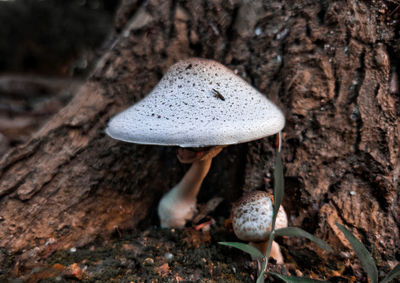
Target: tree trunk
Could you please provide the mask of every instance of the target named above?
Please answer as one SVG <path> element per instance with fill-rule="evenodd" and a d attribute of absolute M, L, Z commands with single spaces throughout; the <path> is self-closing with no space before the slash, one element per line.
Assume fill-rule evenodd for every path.
<path fill-rule="evenodd" d="M 400 70 L 399 59 L 400 43 L 394 39 L 400 30 L 390 22 L 397 16 L 395 8 L 381 1 L 375 4 L 355 0 L 345 1 L 170 1 L 152 0 L 123 3 L 118 14 L 116 32 L 111 45 L 98 62 L 91 76 L 69 104 L 57 114 L 24 145 L 9 152 L 0 162 L 0 243 L 3 253 L 17 255 L 14 261 L 22 263 L 44 257 L 55 250 L 84 245 L 99 236 L 107 238 L 115 229 L 132 229 L 147 217 L 153 224 L 157 223 L 156 206 L 162 195 L 176 184 L 187 168 L 176 160 L 174 148 L 137 145 L 114 141 L 103 133 L 109 118 L 145 96 L 157 83 L 170 65 L 180 59 L 195 57 L 215 59 L 231 68 L 282 108 L 287 119 L 284 135 L 283 157 L 285 166 L 286 194 L 283 204 L 289 213 L 290 225 L 300 226 L 326 240 L 339 252 L 349 246 L 334 222 L 344 223 L 367 246 L 381 265 L 388 265 L 400 257 L 400 200 L 398 190 L 400 167 L 399 151 L 400 131 L 400 103 L 396 70 Z M 222 196 L 225 200 L 216 212 L 228 218 L 230 204 L 245 191 L 270 189 L 273 158 L 273 137 L 254 142 L 228 147 L 216 158 L 200 192 L 199 199 L 201 203 L 214 196 Z"/>

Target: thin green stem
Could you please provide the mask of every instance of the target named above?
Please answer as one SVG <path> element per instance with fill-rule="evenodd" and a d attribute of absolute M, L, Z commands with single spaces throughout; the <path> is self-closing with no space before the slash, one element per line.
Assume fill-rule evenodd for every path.
<path fill-rule="evenodd" d="M 267 250 L 264 258 L 266 263 L 265 266 L 264 271 L 266 272 L 268 268 L 269 256 L 271 252 L 272 245 L 275 235 L 275 226 L 277 215 L 277 213 L 274 213 L 272 220 L 271 230 L 268 242 Z"/>
<path fill-rule="evenodd" d="M 280 203 L 278 203 L 278 207 L 274 207 L 272 222 L 271 226 L 271 230 L 268 242 L 267 250 L 265 256 L 264 254 L 264 258 L 265 264 L 263 270 L 260 270 L 260 272 L 259 276 L 264 276 L 264 273 L 266 273 L 268 268 L 269 257 L 271 252 L 272 246 L 273 240 L 274 242 L 275 232 L 275 226 L 276 220 L 280 205 Z M 280 155 L 282 143 L 282 136 L 280 131 L 277 136 L 276 145 L 277 154 L 276 158 L 281 158 Z M 276 167 L 275 170 L 277 170 Z M 275 182 L 277 182 L 276 179 Z M 276 190 L 276 189 L 277 188 L 273 189 Z M 279 189 L 284 189 L 282 188 L 281 188 Z"/>

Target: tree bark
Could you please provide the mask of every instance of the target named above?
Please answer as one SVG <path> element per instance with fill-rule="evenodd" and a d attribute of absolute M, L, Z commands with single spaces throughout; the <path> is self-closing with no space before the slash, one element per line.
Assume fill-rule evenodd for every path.
<path fill-rule="evenodd" d="M 0 246 L 4 254 L 16 254 L 15 261 L 21 263 L 45 257 L 54 250 L 84 245 L 99 236 L 107 238 L 115 229 L 133 229 L 146 218 L 157 224 L 156 206 L 162 195 L 176 184 L 187 168 L 176 160 L 174 148 L 129 144 L 113 140 L 103 133 L 109 118 L 145 96 L 156 84 L 170 65 L 180 59 L 198 57 L 214 59 L 228 66 L 281 107 L 287 119 L 284 135 L 283 157 L 285 166 L 286 192 L 284 203 L 292 226 L 300 226 L 326 240 L 339 252 L 349 246 L 334 222 L 344 223 L 367 246 L 381 265 L 389 265 L 400 257 L 400 200 L 398 190 L 400 167 L 400 100 L 396 78 L 399 67 L 399 29 L 390 22 L 398 15 L 393 8 L 380 1 L 374 4 L 355 0 L 345 1 L 171 1 L 154 0 L 125 2 L 118 14 L 116 32 L 109 48 L 99 60 L 90 77 L 71 102 L 55 116 L 25 144 L 9 152 L 0 162 Z M 203 202 L 217 194 L 225 200 L 217 212 L 228 217 L 230 204 L 244 192 L 256 189 L 270 189 L 273 158 L 273 137 L 228 147 L 216 158 L 200 192 L 199 201 Z M 290 244 L 300 244 L 297 240 L 286 240 Z"/>

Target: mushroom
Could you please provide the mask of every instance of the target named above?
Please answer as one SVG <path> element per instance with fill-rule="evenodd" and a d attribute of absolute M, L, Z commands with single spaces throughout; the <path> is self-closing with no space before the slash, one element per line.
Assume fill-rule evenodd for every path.
<path fill-rule="evenodd" d="M 232 224 L 235 235 L 241 240 L 250 242 L 250 244 L 259 249 L 262 254 L 265 255 L 267 251 L 269 236 L 271 229 L 273 213 L 273 207 L 272 196 L 269 196 L 267 192 L 261 191 L 254 191 L 244 196 L 240 200 L 233 204 L 232 211 Z M 275 225 L 275 229 L 287 227 L 288 222 L 286 213 L 283 207 L 281 205 L 278 211 Z M 273 240 L 270 256 L 274 258 L 278 264 L 283 264 L 284 262 L 278 243 Z"/>
<path fill-rule="evenodd" d="M 177 151 L 178 159 L 183 163 L 192 163 L 191 167 L 180 183 L 176 186 L 161 199 L 158 210 L 162 227 L 183 227 L 187 220 L 191 219 L 195 211 L 197 194 L 203 180 L 210 168 L 212 159 L 221 151 L 224 146 L 256 140 L 279 132 L 284 127 L 285 121 L 284 116 L 277 106 L 229 69 L 217 62 L 205 59 L 191 58 L 177 63 L 171 66 L 161 80 L 145 98 L 114 117 L 109 122 L 106 133 L 113 138 L 127 142 L 168 146 L 179 146 Z"/>

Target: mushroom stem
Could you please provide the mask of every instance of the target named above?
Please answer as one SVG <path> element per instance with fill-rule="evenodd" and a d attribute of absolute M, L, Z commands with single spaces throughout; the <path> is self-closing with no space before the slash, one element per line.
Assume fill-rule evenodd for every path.
<path fill-rule="evenodd" d="M 186 200 L 192 199 L 196 200 L 199 191 L 202 183 L 205 177 L 208 173 L 212 162 L 212 158 L 207 159 L 195 161 L 191 166 L 182 179 L 174 188 L 177 192 L 177 196 L 183 199 L 188 199 Z"/>
<path fill-rule="evenodd" d="M 192 219 L 196 209 L 196 199 L 202 183 L 210 168 L 213 158 L 222 150 L 223 146 L 217 146 L 201 152 L 191 152 L 186 149 L 178 149 L 178 158 L 181 163 L 192 163 L 191 167 L 185 174 L 181 181 L 162 197 L 158 207 L 158 212 L 162 228 L 181 228 L 185 226 L 187 220 Z"/>
<path fill-rule="evenodd" d="M 272 244 L 270 253 L 269 257 L 270 257 L 274 258 L 277 264 L 282 264 L 284 263 L 284 259 L 281 252 L 279 245 L 277 242 L 273 241 Z M 255 242 L 250 242 L 250 246 L 251 245 L 255 247 L 264 255 L 266 254 L 268 246 L 268 241 L 269 239 L 265 240 L 267 241 Z"/>

